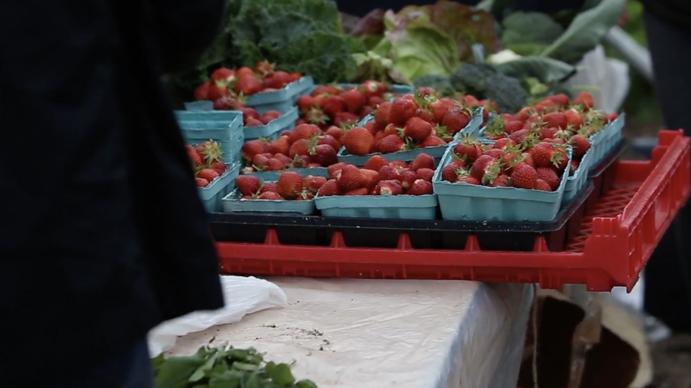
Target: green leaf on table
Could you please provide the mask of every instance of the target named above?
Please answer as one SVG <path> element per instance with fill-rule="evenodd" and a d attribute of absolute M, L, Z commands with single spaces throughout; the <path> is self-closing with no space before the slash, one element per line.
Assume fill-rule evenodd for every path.
<path fill-rule="evenodd" d="M 317 385 L 313 382 L 310 380 L 308 380 L 304 379 L 306 380 L 302 380 L 298 381 L 295 385 L 295 388 L 317 388 Z"/>
<path fill-rule="evenodd" d="M 282 385 L 291 385 L 295 383 L 295 379 L 291 372 L 290 367 L 284 363 L 276 364 L 272 362 L 268 362 L 266 366 L 266 371 L 269 376 L 274 383 Z"/>
<path fill-rule="evenodd" d="M 563 33 L 563 28 L 546 14 L 538 12 L 516 12 L 509 15 L 503 22 L 503 31 L 501 37 L 501 41 L 505 47 L 521 55 L 531 55 L 538 54 L 543 50 Z"/>
<path fill-rule="evenodd" d="M 204 359 L 196 355 L 183 357 L 173 357 L 166 359 L 164 363 L 160 365 L 158 372 L 155 377 L 155 383 L 157 388 L 184 388 L 188 385 L 190 376 L 202 365 L 204 364 Z"/>
<path fill-rule="evenodd" d="M 197 368 L 189 378 L 189 382 L 194 383 L 198 382 L 208 376 L 214 367 L 217 360 L 225 355 L 224 352 L 214 348 L 207 348 L 203 353 L 203 358 L 206 358 L 206 361 L 201 366 Z"/>
<path fill-rule="evenodd" d="M 570 63 L 576 63 L 589 51 L 599 44 L 604 35 L 616 24 L 625 6 L 626 0 L 601 0 L 597 5 L 577 15 L 563 34 L 560 35 L 555 41 L 542 51 L 541 55 L 561 60 Z"/>
<path fill-rule="evenodd" d="M 529 56 L 495 65 L 499 71 L 510 76 L 518 78 L 532 77 L 546 83 L 557 82 L 563 81 L 575 73 L 575 67 L 567 63 L 550 58 L 535 56 Z"/>
<path fill-rule="evenodd" d="M 240 388 L 244 374 L 238 371 L 227 371 L 221 374 L 212 376 L 209 380 L 209 388 Z"/>

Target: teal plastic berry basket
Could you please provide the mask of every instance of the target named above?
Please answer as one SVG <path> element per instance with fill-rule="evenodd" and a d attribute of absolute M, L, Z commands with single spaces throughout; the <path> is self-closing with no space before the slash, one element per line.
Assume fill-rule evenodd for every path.
<path fill-rule="evenodd" d="M 265 200 L 257 199 L 247 200 L 241 199 L 237 190 L 233 190 L 230 194 L 226 195 L 222 200 L 223 212 L 230 213 L 244 212 L 261 213 L 286 213 L 306 215 L 310 215 L 315 213 L 315 204 L 314 200 Z"/>
<path fill-rule="evenodd" d="M 339 196 L 315 197 L 315 206 L 325 217 L 356 218 L 399 219 L 407 219 L 430 220 L 436 218 L 437 210 L 437 197 L 433 194 L 416 196 L 410 195 L 380 196 L 376 195 L 354 196 Z"/>
<path fill-rule="evenodd" d="M 198 189 L 199 194 L 202 201 L 208 212 L 217 212 L 221 210 L 221 206 L 222 198 L 230 192 L 234 187 L 235 178 L 238 176 L 240 167 L 238 163 L 227 165 L 227 170 L 219 177 L 213 181 L 206 187 Z"/>
<path fill-rule="evenodd" d="M 434 193 L 437 194 L 443 220 L 499 221 L 549 221 L 554 219 L 557 215 L 561 206 L 566 182 L 566 176 L 562 175 L 560 184 L 557 190 L 551 192 L 508 187 L 491 187 L 461 183 L 453 183 L 442 180 L 441 175 L 442 169 L 449 164 L 452 158 L 453 146 L 457 143 L 452 143 L 444 156 L 435 173 L 433 180 Z M 569 152 L 569 163 L 571 157 Z"/>
<path fill-rule="evenodd" d="M 302 95 L 307 94 L 313 89 L 314 82 L 311 76 L 304 76 L 296 81 L 290 83 L 280 90 L 260 92 L 247 97 L 246 101 L 246 105 L 255 109 L 262 114 L 270 110 L 277 110 L 281 112 L 285 112 L 291 109 L 295 104 L 298 97 Z"/>
<path fill-rule="evenodd" d="M 284 170 L 274 171 L 262 171 L 254 172 L 250 174 L 256 176 L 263 181 L 274 181 L 278 179 L 281 173 L 290 171 L 292 172 L 296 172 L 302 176 L 306 176 L 311 175 L 315 176 L 328 177 L 328 172 L 327 168 L 323 167 L 317 168 L 289 168 Z"/>
<path fill-rule="evenodd" d="M 176 116 L 186 142 L 190 144 L 197 144 L 209 140 L 214 140 L 219 143 L 223 152 L 223 157 L 226 162 L 230 163 L 239 161 L 241 148 L 244 142 L 244 133 L 242 127 L 242 116 L 241 112 L 231 111 L 176 111 Z"/>
<path fill-rule="evenodd" d="M 271 138 L 283 131 L 294 127 L 295 123 L 299 116 L 298 111 L 296 107 L 292 107 L 276 119 L 264 125 L 252 127 L 244 126 L 244 136 L 245 140 L 249 140 L 261 138 Z"/>

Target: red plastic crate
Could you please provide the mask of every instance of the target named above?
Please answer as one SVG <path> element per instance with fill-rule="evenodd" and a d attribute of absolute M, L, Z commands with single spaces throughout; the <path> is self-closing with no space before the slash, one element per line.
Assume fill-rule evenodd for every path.
<path fill-rule="evenodd" d="M 585 284 L 591 291 L 607 291 L 616 286 L 633 287 L 648 259 L 676 214 L 689 197 L 691 176 L 690 141 L 681 131 L 660 131 L 659 142 L 650 161 L 617 161 L 596 183 L 597 189 L 587 202 L 585 215 L 578 231 L 569 242 L 567 251 L 550 252 L 543 237 L 536 237 L 533 252 L 488 251 L 481 250 L 476 238 L 470 236 L 463 250 L 413 249 L 407 234 L 400 234 L 398 248 L 375 248 L 347 247 L 339 231 L 333 234 L 330 246 L 283 245 L 279 243 L 275 230 L 269 229 L 264 244 L 217 242 L 221 273 L 230 274 L 320 277 L 410 279 L 457 279 L 507 283 L 539 283 L 542 288 L 558 288 L 566 284 Z"/>

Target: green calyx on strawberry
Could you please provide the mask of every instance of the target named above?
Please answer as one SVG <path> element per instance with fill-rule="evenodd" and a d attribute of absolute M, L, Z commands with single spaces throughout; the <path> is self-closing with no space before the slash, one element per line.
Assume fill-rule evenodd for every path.
<path fill-rule="evenodd" d="M 484 175 L 482 176 L 481 183 L 484 185 L 493 185 L 494 182 L 501 173 L 502 171 L 502 167 L 501 160 L 497 159 L 489 163 L 488 163 L 484 170 Z"/>
<path fill-rule="evenodd" d="M 219 143 L 213 140 L 206 141 L 202 145 L 200 154 L 207 165 L 211 165 L 213 163 L 217 161 L 223 161 L 223 153 L 219 144 Z"/>
<path fill-rule="evenodd" d="M 487 137 L 496 139 L 497 138 L 503 137 L 507 135 L 505 130 L 505 126 L 504 119 L 501 117 L 495 116 L 491 119 L 490 119 L 485 128 L 484 133 Z"/>
<path fill-rule="evenodd" d="M 313 124 L 320 125 L 324 125 L 330 122 L 331 119 L 329 115 L 325 113 L 321 107 L 317 106 L 311 106 L 307 111 L 304 116 L 306 121 Z"/>

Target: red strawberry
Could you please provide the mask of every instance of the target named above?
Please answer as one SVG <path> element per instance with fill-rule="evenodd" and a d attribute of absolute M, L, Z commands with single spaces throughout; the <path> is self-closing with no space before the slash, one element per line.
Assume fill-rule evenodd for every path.
<path fill-rule="evenodd" d="M 374 156 L 370 157 L 364 165 L 364 168 L 376 171 L 378 171 L 384 166 L 388 165 L 388 161 L 385 158 L 380 155 L 372 155 Z"/>
<path fill-rule="evenodd" d="M 432 194 L 433 190 L 433 186 L 431 182 L 423 179 L 416 179 L 407 191 L 407 194 L 412 195 L 421 195 Z"/>
<path fill-rule="evenodd" d="M 412 117 L 406 122 L 404 130 L 404 134 L 408 137 L 419 143 L 423 141 L 432 134 L 433 127 L 430 123 L 418 117 Z"/>
<path fill-rule="evenodd" d="M 391 106 L 389 114 L 389 122 L 393 123 L 399 126 L 403 126 L 410 118 L 414 116 L 418 108 L 414 101 L 410 99 L 400 97 L 395 99 Z"/>
<path fill-rule="evenodd" d="M 579 159 L 583 157 L 583 155 L 587 152 L 591 145 L 587 138 L 579 134 L 573 136 L 570 140 L 571 146 L 572 144 L 574 157 Z"/>
<path fill-rule="evenodd" d="M 428 154 L 424 153 L 419 153 L 415 158 L 410 164 L 410 168 L 415 171 L 422 168 L 434 169 L 435 162 L 433 157 Z"/>
<path fill-rule="evenodd" d="M 277 189 L 277 184 L 274 182 L 266 182 L 268 183 L 264 183 L 259 190 L 259 193 L 270 192 L 277 192 L 278 188 Z"/>
<path fill-rule="evenodd" d="M 504 153 L 502 150 L 494 148 L 492 148 L 487 150 L 482 154 L 484 155 L 488 155 L 496 159 L 502 159 Z"/>
<path fill-rule="evenodd" d="M 565 106 L 569 104 L 569 97 L 565 94 L 561 93 L 559 94 L 553 95 L 548 97 L 551 101 L 558 105 Z"/>
<path fill-rule="evenodd" d="M 280 159 L 274 158 L 270 158 L 266 163 L 266 170 L 271 171 L 277 171 L 285 169 L 288 165 Z"/>
<path fill-rule="evenodd" d="M 383 153 L 389 153 L 401 151 L 405 148 L 405 144 L 401 138 L 397 135 L 388 135 L 381 139 L 381 140 L 378 144 L 378 150 Z"/>
<path fill-rule="evenodd" d="M 543 116 L 543 120 L 548 127 L 554 127 L 564 129 L 567 127 L 567 119 L 565 114 L 561 112 L 551 112 L 553 113 L 548 113 Z"/>
<path fill-rule="evenodd" d="M 304 95 L 299 97 L 298 96 L 297 103 L 296 101 L 298 107 L 301 112 L 305 112 L 315 105 L 315 99 L 313 96 L 309 95 Z"/>
<path fill-rule="evenodd" d="M 325 132 L 326 134 L 331 136 L 337 140 L 341 141 L 340 140 L 344 132 L 340 127 L 336 126 L 330 126 Z"/>
<path fill-rule="evenodd" d="M 337 151 L 331 146 L 327 144 L 320 144 L 315 147 L 315 151 L 314 155 L 311 155 L 311 160 L 315 163 L 317 163 L 322 166 L 328 166 L 337 163 L 338 160 L 337 155 Z"/>
<path fill-rule="evenodd" d="M 522 154 L 523 162 L 533 167 L 535 167 L 535 164 L 531 154 L 529 152 L 525 152 Z"/>
<path fill-rule="evenodd" d="M 252 165 L 256 168 L 261 170 L 265 169 L 268 162 L 270 158 L 271 157 L 266 155 L 268 154 L 256 154 L 252 160 Z"/>
<path fill-rule="evenodd" d="M 381 95 L 388 89 L 382 82 L 378 81 L 371 80 L 367 80 L 360 85 L 359 89 L 368 96 Z"/>
<path fill-rule="evenodd" d="M 260 120 L 265 124 L 267 124 L 272 121 L 280 117 L 281 113 L 277 111 L 267 111 L 261 116 Z"/>
<path fill-rule="evenodd" d="M 254 127 L 264 125 L 264 123 L 260 120 L 253 117 L 249 117 L 245 119 L 245 126 L 248 127 Z"/>
<path fill-rule="evenodd" d="M 365 155 L 370 152 L 374 142 L 374 138 L 370 132 L 366 129 L 361 127 L 357 127 L 349 130 L 342 136 L 342 142 L 348 152 L 354 155 Z"/>
<path fill-rule="evenodd" d="M 319 176 L 315 176 L 309 175 L 303 178 L 303 187 L 308 190 L 316 194 L 320 188 L 327 182 L 326 178 Z"/>
<path fill-rule="evenodd" d="M 470 117 L 467 113 L 462 111 L 459 109 L 452 109 L 447 112 L 442 119 L 441 124 L 447 128 L 452 134 L 456 133 L 467 126 L 470 121 Z"/>
<path fill-rule="evenodd" d="M 536 170 L 532 167 L 524 163 L 520 163 L 514 167 L 511 175 L 511 179 L 513 186 L 518 188 L 533 189 L 535 188 L 538 177 Z"/>
<path fill-rule="evenodd" d="M 464 168 L 463 170 L 464 165 L 463 161 L 459 160 L 454 160 L 453 162 L 445 166 L 442 170 L 442 179 L 446 181 L 452 182 L 456 182 L 458 180 L 459 176 L 465 173 Z"/>
<path fill-rule="evenodd" d="M 515 132 L 514 132 L 509 136 L 511 140 L 513 140 L 515 144 L 519 144 L 523 142 L 531 132 L 527 129 L 522 129 Z"/>
<path fill-rule="evenodd" d="M 291 144 L 300 139 L 309 139 L 317 135 L 321 134 L 321 131 L 319 127 L 313 124 L 301 124 L 296 126 L 291 133 L 289 139 Z"/>
<path fill-rule="evenodd" d="M 432 113 L 434 117 L 436 122 L 442 122 L 445 114 L 455 105 L 453 101 L 447 98 L 442 98 L 430 103 L 429 108 Z"/>
<path fill-rule="evenodd" d="M 226 170 L 226 165 L 221 161 L 215 161 L 210 164 L 210 167 L 214 170 L 220 175 L 222 175 Z"/>
<path fill-rule="evenodd" d="M 403 193 L 403 189 L 399 181 L 395 180 L 383 180 L 378 183 L 372 192 L 376 195 L 399 195 Z"/>
<path fill-rule="evenodd" d="M 341 97 L 337 95 L 333 95 L 326 98 L 322 104 L 322 108 L 325 113 L 331 117 L 334 118 L 337 113 L 341 112 L 346 111 L 347 107 L 345 101 Z"/>
<path fill-rule="evenodd" d="M 363 174 L 358 168 L 352 165 L 346 165 L 342 168 L 340 176 L 337 179 L 337 181 L 339 188 L 342 192 L 347 192 L 361 188 L 365 187 L 368 182 L 367 178 Z"/>
<path fill-rule="evenodd" d="M 542 140 L 549 139 L 553 139 L 556 135 L 559 130 L 557 128 L 553 127 L 544 127 L 540 128 L 540 139 Z"/>
<path fill-rule="evenodd" d="M 407 190 L 413 183 L 416 179 L 418 179 L 417 175 L 414 171 L 407 169 L 400 171 L 400 180 L 403 188 Z"/>
<path fill-rule="evenodd" d="M 429 109 L 419 108 L 416 112 L 416 117 L 417 117 L 429 123 L 435 123 L 436 119 L 434 115 Z"/>
<path fill-rule="evenodd" d="M 359 120 L 359 117 L 352 113 L 343 111 L 336 113 L 333 120 L 335 125 L 341 127 L 354 124 Z"/>
<path fill-rule="evenodd" d="M 306 139 L 299 139 L 290 145 L 289 151 L 289 155 L 292 159 L 297 155 L 309 155 L 310 149 L 310 141 Z"/>
<path fill-rule="evenodd" d="M 482 148 L 480 144 L 475 139 L 469 138 L 464 138 L 454 147 L 454 151 L 455 155 L 465 161 L 472 162 L 478 158 L 482 153 Z"/>
<path fill-rule="evenodd" d="M 505 121 L 504 126 L 505 131 L 509 134 L 511 134 L 519 130 L 523 127 L 523 122 L 519 120 L 508 120 L 510 121 Z"/>
<path fill-rule="evenodd" d="M 573 104 L 576 105 L 581 105 L 586 111 L 593 107 L 594 105 L 593 95 L 588 92 L 584 91 L 580 93 L 579 93 L 575 99 L 573 100 Z"/>
<path fill-rule="evenodd" d="M 303 188 L 302 181 L 302 177 L 298 173 L 289 171 L 281 174 L 277 182 L 277 192 L 283 197 L 287 199 L 294 199 L 302 192 Z"/>
<path fill-rule="evenodd" d="M 559 185 L 560 179 L 556 172 L 552 168 L 544 167 L 540 167 L 536 169 L 537 177 L 545 182 L 547 182 L 551 189 L 551 190 L 555 190 Z"/>
<path fill-rule="evenodd" d="M 328 176 L 331 178 L 336 179 L 339 177 L 343 167 L 347 164 L 340 162 L 338 163 L 337 163 L 327 167 Z"/>
<path fill-rule="evenodd" d="M 224 87 L 220 87 L 214 84 L 211 84 L 208 89 L 207 94 L 207 99 L 210 100 L 215 101 L 229 95 L 229 93 L 228 89 Z"/>
<path fill-rule="evenodd" d="M 331 146 L 334 150 L 338 150 L 341 146 L 341 143 L 332 136 L 327 134 L 326 135 L 322 135 L 317 138 L 317 145 L 327 145 Z"/>
<path fill-rule="evenodd" d="M 197 177 L 205 179 L 210 182 L 217 178 L 220 175 L 215 170 L 207 168 L 201 170 L 197 173 Z"/>
<path fill-rule="evenodd" d="M 203 164 L 202 158 L 198 151 L 192 146 L 190 145 L 186 145 L 186 149 L 188 156 L 192 162 L 193 166 L 199 166 Z"/>
<path fill-rule="evenodd" d="M 372 108 L 372 111 L 381 104 L 385 101 L 381 96 L 371 96 L 367 98 L 367 102 L 365 107 L 362 108 L 368 108 L 366 107 Z"/>
<path fill-rule="evenodd" d="M 390 121 L 390 114 L 392 106 L 392 103 L 388 102 L 384 102 L 379 105 L 375 113 L 375 123 L 382 128 L 387 125 Z"/>
<path fill-rule="evenodd" d="M 399 170 L 393 166 L 389 165 L 384 165 L 386 166 L 381 167 L 379 171 L 379 176 L 381 180 L 396 180 L 400 181 L 402 178 L 401 179 L 401 174 Z"/>
<path fill-rule="evenodd" d="M 463 183 L 474 185 L 479 185 L 480 183 L 480 181 L 474 177 L 469 175 L 467 176 L 463 176 L 459 177 L 458 182 Z"/>
<path fill-rule="evenodd" d="M 476 106 L 480 105 L 480 101 L 474 96 L 469 94 L 467 95 L 462 96 L 460 100 L 466 105 L 471 106 Z"/>
<path fill-rule="evenodd" d="M 194 99 L 197 100 L 206 100 L 210 99 L 209 96 L 209 91 L 211 86 L 211 82 L 210 81 L 206 81 L 197 87 L 194 91 Z"/>
<path fill-rule="evenodd" d="M 330 179 L 325 182 L 323 186 L 319 189 L 317 195 L 320 196 L 331 196 L 336 195 L 340 192 L 339 191 L 337 183 L 335 179 Z"/>
<path fill-rule="evenodd" d="M 416 171 L 417 178 L 419 179 L 423 179 L 431 182 L 434 174 L 434 170 L 429 168 L 421 168 Z"/>
<path fill-rule="evenodd" d="M 508 146 L 513 146 L 516 144 L 509 138 L 499 138 L 495 143 L 492 148 L 498 149 L 502 149 Z"/>
<path fill-rule="evenodd" d="M 616 120 L 618 117 L 618 113 L 614 112 L 610 113 L 609 112 L 606 116 L 606 122 L 610 122 Z"/>
<path fill-rule="evenodd" d="M 420 142 L 420 147 L 426 148 L 429 147 L 434 147 L 443 146 L 447 144 L 446 141 L 435 135 L 429 135 L 421 144 Z"/>
<path fill-rule="evenodd" d="M 350 89 L 341 93 L 340 96 L 346 105 L 347 109 L 350 113 L 357 113 L 363 108 L 367 101 L 366 96 L 360 91 L 356 89 Z"/>
<path fill-rule="evenodd" d="M 262 80 L 253 75 L 249 76 L 242 76 L 238 74 L 238 78 L 235 84 L 235 91 L 244 95 L 249 95 L 257 93 L 261 91 L 263 87 L 263 83 Z"/>
<path fill-rule="evenodd" d="M 537 179 L 536 182 L 535 187 L 533 187 L 537 190 L 544 191 L 553 191 L 553 190 L 549 183 L 541 179 Z"/>
<path fill-rule="evenodd" d="M 361 188 L 353 190 L 352 190 L 345 193 L 344 195 L 349 196 L 362 196 L 367 195 L 369 194 L 369 190 L 366 188 Z"/>
<path fill-rule="evenodd" d="M 399 135 L 399 128 L 394 124 L 392 123 L 390 123 L 386 125 L 383 131 L 385 135 Z"/>
<path fill-rule="evenodd" d="M 239 175 L 235 180 L 235 184 L 241 194 L 246 195 L 253 195 L 260 189 L 261 183 L 259 179 L 255 176 L 251 175 Z"/>
<path fill-rule="evenodd" d="M 250 140 L 245 143 L 242 148 L 242 154 L 245 159 L 249 161 L 253 159 L 255 155 L 262 153 L 269 152 L 268 145 L 265 141 L 258 139 L 254 140 Z"/>
<path fill-rule="evenodd" d="M 553 147 L 548 143 L 539 143 L 529 151 L 529 153 L 535 166 L 538 167 L 548 167 L 552 165 L 552 161 Z"/>
<path fill-rule="evenodd" d="M 333 85 L 320 85 L 315 88 L 311 94 L 314 96 L 326 94 L 324 95 L 335 95 L 339 94 L 341 90 L 337 87 Z"/>
<path fill-rule="evenodd" d="M 284 87 L 293 80 L 290 74 L 284 71 L 275 71 L 274 73 L 268 76 L 264 80 L 264 86 L 267 88 L 276 89 L 280 89 Z"/>
<path fill-rule="evenodd" d="M 289 136 L 281 136 L 269 143 L 268 147 L 268 151 L 273 154 L 281 154 L 288 155 L 290 148 Z"/>
<path fill-rule="evenodd" d="M 509 176 L 505 174 L 500 174 L 497 178 L 490 182 L 490 186 L 495 187 L 510 187 L 511 185 L 511 180 Z"/>
<path fill-rule="evenodd" d="M 488 167 L 494 162 L 498 160 L 490 155 L 480 155 L 474 162 L 471 167 L 471 175 L 477 179 L 478 181 L 482 181 L 484 176 L 488 171 Z"/>
<path fill-rule="evenodd" d="M 252 108 L 242 106 L 238 106 L 238 110 L 242 111 L 244 118 L 247 118 L 252 117 L 256 119 L 260 119 L 260 116 L 256 110 Z"/>
<path fill-rule="evenodd" d="M 267 191 L 262 193 L 257 196 L 257 199 L 262 200 L 284 200 L 284 198 L 279 194 L 275 192 L 269 191 Z"/>
<path fill-rule="evenodd" d="M 283 162 L 284 164 L 288 165 L 292 163 L 293 163 L 293 159 L 290 158 L 287 154 L 277 153 L 275 155 L 274 153 L 274 158 L 279 160 Z"/>
<path fill-rule="evenodd" d="M 359 170 L 361 171 L 361 172 L 365 178 L 365 187 L 369 189 L 372 189 L 380 180 L 379 174 L 377 171 L 363 168 Z"/>
<path fill-rule="evenodd" d="M 196 186 L 199 187 L 206 187 L 209 183 L 209 181 L 205 179 L 197 177 L 195 178 Z"/>
<path fill-rule="evenodd" d="M 213 82 L 219 83 L 219 81 L 225 85 L 230 82 L 235 78 L 235 71 L 231 69 L 225 67 L 221 67 L 212 72 L 210 77 Z"/>
<path fill-rule="evenodd" d="M 583 123 L 583 119 L 580 112 L 579 112 L 575 109 L 569 109 L 564 112 L 565 118 L 566 116 L 567 125 L 572 127 L 577 130 L 581 127 Z"/>

